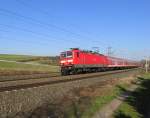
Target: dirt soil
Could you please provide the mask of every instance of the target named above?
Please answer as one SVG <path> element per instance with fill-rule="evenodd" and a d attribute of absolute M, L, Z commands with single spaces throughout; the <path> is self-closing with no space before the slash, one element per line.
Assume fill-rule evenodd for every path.
<path fill-rule="evenodd" d="M 118 84 L 125 83 L 131 84 L 134 80 L 134 77 L 126 77 L 128 78 L 118 79 L 114 79 L 110 81 L 105 81 L 101 83 L 97 83 L 97 85 L 88 87 L 86 88 L 81 88 L 73 90 L 69 93 L 60 101 L 58 103 L 52 104 L 47 103 L 31 112 L 30 115 L 26 115 L 21 113 L 22 114 L 17 114 L 17 118 L 22 118 L 20 117 L 26 116 L 26 118 L 59 118 L 67 118 L 66 114 L 66 110 L 67 112 L 72 104 L 73 106 L 80 100 L 81 103 L 85 104 L 89 104 L 88 102 L 88 98 L 89 98 L 97 96 L 103 96 L 107 94 L 109 93 L 107 92 L 111 92 L 112 87 Z M 81 98 L 87 98 L 82 100 Z M 84 105 L 82 106 L 85 107 Z"/>

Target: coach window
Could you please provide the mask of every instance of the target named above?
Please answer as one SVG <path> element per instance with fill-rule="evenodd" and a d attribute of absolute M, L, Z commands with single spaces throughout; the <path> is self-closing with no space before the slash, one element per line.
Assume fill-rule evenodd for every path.
<path fill-rule="evenodd" d="M 77 56 L 79 59 L 79 52 L 77 52 Z"/>

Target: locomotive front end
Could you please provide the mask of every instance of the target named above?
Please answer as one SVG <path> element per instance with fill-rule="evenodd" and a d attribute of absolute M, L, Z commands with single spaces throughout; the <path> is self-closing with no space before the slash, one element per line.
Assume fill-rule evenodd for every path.
<path fill-rule="evenodd" d="M 63 75 L 68 75 L 70 72 L 73 66 L 73 52 L 71 51 L 65 51 L 67 52 L 62 52 L 60 55 L 60 59 L 61 73 Z"/>

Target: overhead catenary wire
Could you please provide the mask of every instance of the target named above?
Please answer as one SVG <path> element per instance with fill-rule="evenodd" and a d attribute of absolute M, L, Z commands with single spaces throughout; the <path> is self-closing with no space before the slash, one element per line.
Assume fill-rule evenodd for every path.
<path fill-rule="evenodd" d="M 21 43 L 21 46 L 29 46 L 30 47 L 33 49 L 34 49 L 38 48 L 36 49 L 41 48 L 41 44 L 42 45 L 49 47 L 50 45 L 47 43 L 45 43 L 38 41 L 38 43 L 34 42 L 35 41 L 26 40 L 15 38 L 11 38 L 7 36 L 0 36 L 0 40 L 2 41 L 2 40 L 6 41 L 6 38 L 8 43 L 13 43 L 15 40 L 17 42 L 17 46 L 18 44 L 20 46 Z M 30 54 L 36 55 L 38 54 L 34 53 L 31 51 L 32 53 Z M 48 55 L 49 55 L 49 53 L 45 54 Z M 52 43 L 56 43 L 56 44 L 58 43 L 54 42 Z M 4 50 L 2 49 L 0 48 L 0 50 Z M 57 53 L 57 56 L 59 53 L 61 52 Z M 3 32 L 3 30 L 0 30 L 1 31 Z M 7 34 L 9 32 L 8 30 Z M 21 48 L 25 49 L 23 47 Z M 15 45 L 16 46 L 16 42 Z"/>
<path fill-rule="evenodd" d="M 48 42 L 44 42 L 38 41 L 39 42 L 30 40 L 26 40 L 19 38 L 20 39 L 16 38 L 11 38 L 7 36 L 3 35 L 1 37 L 0 35 L 0 40 L 5 40 L 6 41 L 7 39 L 7 42 L 14 41 L 12 42 L 16 41 L 17 43 L 21 43 L 29 46 L 33 48 L 35 47 L 33 46 L 39 47 L 37 48 L 41 48 L 42 44 L 43 45 L 47 47 L 51 47 L 49 46 L 53 44 L 53 43 L 55 44 L 59 43 L 57 42 L 50 43 L 50 41 L 48 45 Z M 0 31 L 1 31 L 1 30 L 0 29 Z"/>
<path fill-rule="evenodd" d="M 0 38 L 0 40 L 5 40 L 5 42 L 7 38 L 7 41 L 11 41 L 9 40 L 20 42 L 31 47 L 32 45 L 33 47 L 33 43 L 35 47 L 36 46 L 40 47 L 42 45 L 46 45 L 46 43 L 40 42 L 36 43 L 31 41 L 20 39 L 16 38 L 18 39 L 14 38 L 9 39 L 11 38 L 10 37 L 2 35 Z M 6 30 L 8 31 L 0 29 L 0 33 L 1 32 L 9 33 L 11 31 Z"/>
<path fill-rule="evenodd" d="M 12 25 L 0 24 L 1 26 L 7 27 L 7 28 L 11 28 L 11 29 L 17 29 L 17 30 L 20 30 L 25 32 L 28 32 L 28 33 L 34 34 L 34 35 L 42 36 L 42 39 L 44 37 L 48 38 L 50 40 L 49 37 L 51 37 L 51 35 L 48 34 L 46 34 L 45 33 L 44 34 L 40 32 L 39 34 L 38 32 L 35 32 L 28 29 L 26 29 L 21 27 L 21 28 L 20 27 L 12 26 Z M 72 43 L 72 44 L 80 44 L 81 40 L 79 41 L 76 40 L 74 41 L 74 40 L 70 40 L 70 38 L 69 39 L 66 38 L 65 40 L 64 38 L 63 39 L 61 38 L 61 40 L 60 39 L 58 40 L 58 38 L 57 37 L 54 37 L 51 40 L 55 41 L 57 43 L 57 42 L 59 43 L 61 41 L 63 43 L 66 44 L 66 41 L 67 41 L 67 43 Z M 46 40 L 43 40 L 43 41 L 46 41 Z M 22 20 L 21 20 L 22 21 Z M 57 39 L 57 40 L 56 39 Z M 58 42 L 59 41 L 59 42 Z"/>
<path fill-rule="evenodd" d="M 63 28 L 60 28 L 55 25 L 47 23 L 44 23 L 38 20 L 28 16 L 24 16 L 15 12 L 5 9 L 0 8 L 0 13 L 3 12 L 1 13 L 6 13 L 10 15 L 13 15 L 17 17 L 23 18 L 23 19 L 31 21 L 33 23 L 35 23 L 45 28 L 49 28 L 49 26 L 57 29 L 62 31 L 75 34 L 76 33 L 74 33 Z M 92 41 L 93 42 L 100 42 L 98 41 Z M 87 39 L 87 41 L 91 41 L 91 40 Z M 104 47 L 102 44 L 101 47 Z"/>
<path fill-rule="evenodd" d="M 17 2 L 18 3 L 24 6 L 25 7 L 29 8 L 37 12 L 39 12 L 49 17 L 49 13 L 45 11 L 39 7 L 38 8 L 31 6 L 33 5 L 27 4 L 28 3 L 22 0 L 16 0 Z M 59 26 L 53 24 L 52 25 L 56 27 L 54 28 L 59 28 L 57 29 L 62 30 L 62 28 L 64 32 L 67 32 L 74 35 L 75 36 L 82 37 L 83 39 L 83 37 L 87 39 L 93 41 L 91 42 L 96 42 L 99 43 L 97 42 L 102 43 L 105 45 L 103 42 L 98 40 L 98 41 L 90 38 L 86 36 L 81 35 L 80 33 L 76 33 L 69 30 L 70 29 L 63 28 Z M 108 45 L 107 46 L 108 48 Z"/>
<path fill-rule="evenodd" d="M 48 41 L 52 41 L 56 43 L 60 42 L 65 43 L 64 40 L 70 41 L 68 40 L 70 39 L 65 39 L 59 40 L 61 39 L 57 40 L 56 41 L 56 37 L 52 38 L 48 38 L 50 37 L 51 37 L 51 36 L 47 34 L 39 33 L 36 32 L 25 28 L 21 28 L 16 26 L 12 26 L 3 24 L 0 24 L 0 26 L 2 26 L 13 29 L 15 28 L 17 30 L 29 33 L 36 35 L 41 36 L 41 38 L 45 39 L 45 38 L 48 40 L 44 40 L 42 41 L 47 43 Z M 78 43 L 80 42 L 72 41 L 68 42 L 70 43 L 74 43 L 72 44 Z"/>
<path fill-rule="evenodd" d="M 20 17 L 24 19 L 28 20 L 34 23 L 36 23 L 41 26 L 45 28 L 48 28 L 48 26 L 52 27 L 65 32 L 68 32 L 73 33 L 70 31 L 68 31 L 65 29 L 58 27 L 55 25 L 48 23 L 44 23 L 38 20 L 31 17 L 22 15 L 12 11 L 0 8 L 0 12 L 6 13 L 12 15 L 17 16 L 15 17 Z"/>

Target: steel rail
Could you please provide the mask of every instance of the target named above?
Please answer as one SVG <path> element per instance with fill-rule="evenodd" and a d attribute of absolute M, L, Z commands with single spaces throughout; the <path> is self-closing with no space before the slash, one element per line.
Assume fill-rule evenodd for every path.
<path fill-rule="evenodd" d="M 30 88 L 43 86 L 48 85 L 61 83 L 70 82 L 74 81 L 87 79 L 97 77 L 101 77 L 103 76 L 117 74 L 127 72 L 135 70 L 139 70 L 137 69 L 127 69 L 127 70 L 111 71 L 112 72 L 99 73 L 85 74 L 81 76 L 80 74 L 80 76 L 78 75 L 79 76 L 74 75 L 63 77 L 55 77 L 51 78 L 51 80 L 44 82 L 40 82 L 25 84 L 13 85 L 5 87 L 0 87 L 0 92 L 10 91 L 24 89 Z M 56 78 L 58 79 L 55 79 Z"/>
<path fill-rule="evenodd" d="M 42 74 L 32 74 L 18 75 L 14 75 L 10 76 L 12 75 L 4 76 L 0 76 L 0 82 L 6 82 L 13 81 L 26 80 L 36 79 L 45 78 L 56 77 L 61 76 L 57 73 L 52 73 L 53 74 L 57 74 L 55 75 L 51 75 L 51 73 L 50 74 L 42 73 L 44 74 L 40 73 Z"/>

